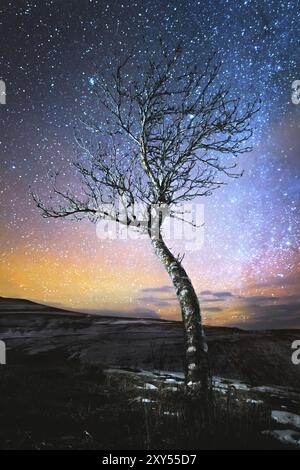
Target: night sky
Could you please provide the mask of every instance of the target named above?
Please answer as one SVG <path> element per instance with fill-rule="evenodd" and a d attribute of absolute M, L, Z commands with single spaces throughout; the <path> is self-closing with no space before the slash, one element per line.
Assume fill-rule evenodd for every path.
<path fill-rule="evenodd" d="M 95 226 L 90 221 L 44 220 L 30 198 L 30 187 L 44 196 L 50 193 L 49 172 L 58 168 L 66 179 L 70 178 L 70 163 L 78 154 L 73 134 L 77 121 L 102 113 L 92 97 L 96 74 L 100 71 L 105 75 L 110 71 L 110 62 L 132 51 L 135 62 L 143 66 L 143 49 L 146 45 L 154 50 L 159 47 L 156 37 L 160 35 L 171 45 L 182 40 L 186 58 L 205 64 L 213 50 L 222 64 L 219 82 L 228 85 L 246 101 L 257 97 L 261 99 L 261 110 L 254 119 L 254 150 L 240 158 L 240 169 L 246 170 L 243 176 L 203 200 L 205 217 L 204 244 L 198 251 L 186 253 L 184 264 L 199 294 L 206 324 L 233 325 L 246 328 L 300 328 L 299 260 L 300 106 L 291 103 L 292 82 L 300 78 L 299 48 L 300 28 L 300 1 L 236 1 L 232 0 L 190 1 L 98 1 L 94 0 L 10 1 L 0 2 L 0 78 L 6 82 L 7 104 L 0 105 L 1 217 L 0 248 L 0 296 L 23 298 L 83 311 L 147 317 L 179 318 L 179 311 L 168 276 L 153 253 L 149 241 L 104 241 L 97 238 Z"/>

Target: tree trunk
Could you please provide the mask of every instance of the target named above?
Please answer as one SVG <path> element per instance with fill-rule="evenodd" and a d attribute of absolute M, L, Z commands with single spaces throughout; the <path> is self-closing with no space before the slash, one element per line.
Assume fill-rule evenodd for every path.
<path fill-rule="evenodd" d="M 208 350 L 201 320 L 201 313 L 198 298 L 190 280 L 186 272 L 179 261 L 170 251 L 160 236 L 150 238 L 156 254 L 164 265 L 175 287 L 177 296 L 180 304 L 184 328 L 185 338 L 185 355 L 186 369 L 185 374 L 187 385 L 192 386 L 197 383 L 204 391 L 208 389 L 210 383 L 210 379 L 208 359 Z"/>

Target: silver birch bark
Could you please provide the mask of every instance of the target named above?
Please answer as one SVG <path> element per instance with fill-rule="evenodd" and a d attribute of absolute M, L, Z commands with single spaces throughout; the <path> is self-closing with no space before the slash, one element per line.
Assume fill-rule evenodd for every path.
<path fill-rule="evenodd" d="M 156 254 L 167 271 L 175 288 L 177 297 L 180 305 L 184 329 L 185 345 L 185 375 L 187 385 L 191 386 L 198 384 L 203 390 L 207 390 L 210 382 L 208 355 L 208 348 L 202 325 L 200 307 L 197 295 L 187 274 L 181 263 L 171 252 L 166 245 L 161 236 L 157 237 L 151 237 L 151 242 Z"/>

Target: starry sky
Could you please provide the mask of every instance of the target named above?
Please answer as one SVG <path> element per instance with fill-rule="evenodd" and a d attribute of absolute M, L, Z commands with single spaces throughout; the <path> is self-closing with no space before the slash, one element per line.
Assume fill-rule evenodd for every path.
<path fill-rule="evenodd" d="M 213 50 L 222 65 L 219 82 L 230 86 L 233 92 L 246 100 L 261 98 L 261 109 L 254 119 L 253 151 L 241 157 L 239 167 L 245 170 L 244 175 L 204 200 L 204 243 L 198 250 L 186 253 L 184 264 L 199 295 L 205 323 L 212 325 L 232 325 L 244 328 L 300 328 L 299 260 L 300 106 L 291 102 L 292 82 L 300 78 L 299 48 L 300 28 L 300 1 L 211 0 L 187 1 L 72 0 L 10 1 L 2 0 L 0 6 L 0 77 L 6 84 L 6 105 L 0 105 L 0 198 L 1 202 L 0 257 L 0 296 L 28 299 L 75 310 L 138 317 L 180 319 L 180 313 L 168 276 L 153 253 L 149 241 L 100 240 L 91 222 L 43 219 L 30 197 L 30 187 L 44 195 L 50 192 L 48 173 L 57 168 L 67 178 L 71 178 L 70 164 L 78 154 L 74 140 L 75 122 L 101 112 L 94 102 L 93 89 L 97 72 L 108 73 L 113 60 L 132 52 L 136 62 L 142 67 L 145 44 L 153 50 L 158 47 L 157 37 L 161 36 L 170 45 L 182 40 L 186 59 L 205 64 Z"/>

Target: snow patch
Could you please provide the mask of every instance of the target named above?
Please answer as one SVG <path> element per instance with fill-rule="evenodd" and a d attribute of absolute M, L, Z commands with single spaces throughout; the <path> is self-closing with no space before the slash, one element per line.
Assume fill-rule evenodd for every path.
<path fill-rule="evenodd" d="M 263 434 L 268 435 L 276 439 L 285 444 L 287 444 L 295 446 L 300 448 L 300 433 L 290 429 L 285 429 L 283 430 L 263 431 Z"/>
<path fill-rule="evenodd" d="M 300 429 L 300 416 L 296 414 L 288 412 L 276 410 L 274 410 L 271 415 L 273 420 L 277 422 L 278 423 L 285 425 L 291 425 L 299 429 Z"/>
<path fill-rule="evenodd" d="M 145 389 L 148 390 L 159 390 L 157 389 L 159 388 L 154 385 L 150 383 L 145 383 L 144 386 Z"/>
<path fill-rule="evenodd" d="M 154 403 L 154 400 L 152 400 L 148 398 L 144 398 L 140 396 L 137 397 L 133 399 L 135 400 L 132 401 L 142 402 L 140 403 L 145 403 L 149 404 L 150 403 Z"/>
<path fill-rule="evenodd" d="M 149 399 L 149 398 L 142 398 L 141 402 L 142 400 L 142 403 L 151 403 L 154 401 Z"/>
<path fill-rule="evenodd" d="M 244 391 L 250 391 L 250 387 L 246 384 L 236 380 L 234 381 L 226 380 L 226 381 L 220 377 L 215 376 L 217 377 L 213 377 L 213 384 L 216 389 L 227 390 L 231 388 Z"/>
<path fill-rule="evenodd" d="M 262 400 L 248 399 L 247 398 L 246 403 L 255 404 L 263 404 L 264 402 Z"/>

